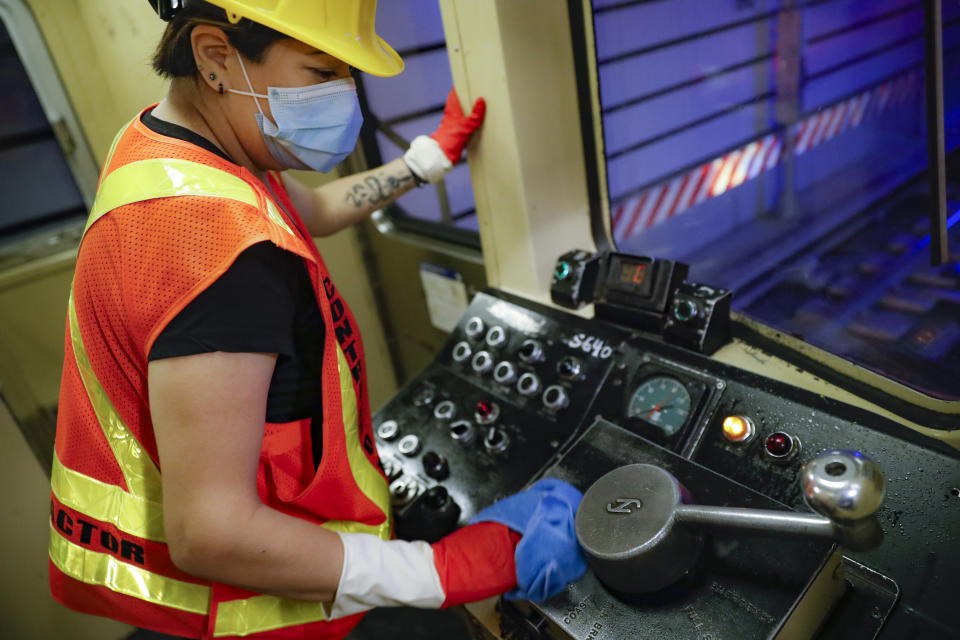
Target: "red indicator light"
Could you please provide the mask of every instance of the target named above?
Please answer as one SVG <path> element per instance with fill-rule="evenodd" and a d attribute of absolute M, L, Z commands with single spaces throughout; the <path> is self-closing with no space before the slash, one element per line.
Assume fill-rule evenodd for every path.
<path fill-rule="evenodd" d="M 498 418 L 500 413 L 500 409 L 498 405 L 491 401 L 484 401 L 482 400 L 477 402 L 474 415 L 475 420 L 481 424 L 489 424 L 495 422 Z"/>
<path fill-rule="evenodd" d="M 788 434 L 781 432 L 775 432 L 768 436 L 765 441 L 765 447 L 767 452 L 773 457 L 781 458 L 788 455 L 793 447 L 793 443 L 792 439 Z"/>

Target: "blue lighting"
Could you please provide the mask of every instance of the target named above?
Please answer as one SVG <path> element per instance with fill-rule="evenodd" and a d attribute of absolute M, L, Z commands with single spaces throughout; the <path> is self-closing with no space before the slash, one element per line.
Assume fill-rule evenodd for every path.
<path fill-rule="evenodd" d="M 924 237 L 920 238 L 914 246 L 912 252 L 927 246 L 931 241 L 931 234 L 927 233 Z M 949 230 L 960 220 L 960 208 L 950 216 L 948 218 L 946 222 L 946 229 Z"/>

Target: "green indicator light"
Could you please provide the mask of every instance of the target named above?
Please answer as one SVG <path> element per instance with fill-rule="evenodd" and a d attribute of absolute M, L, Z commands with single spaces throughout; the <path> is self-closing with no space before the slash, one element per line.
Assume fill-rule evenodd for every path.
<path fill-rule="evenodd" d="M 697 309 L 695 304 L 688 300 L 682 300 L 675 305 L 674 314 L 677 320 L 684 322 L 694 317 L 697 313 Z"/>
<path fill-rule="evenodd" d="M 570 274 L 572 269 L 569 263 L 565 262 L 560 262 L 557 266 L 555 270 L 555 277 L 559 280 L 563 280 L 567 278 Z"/>

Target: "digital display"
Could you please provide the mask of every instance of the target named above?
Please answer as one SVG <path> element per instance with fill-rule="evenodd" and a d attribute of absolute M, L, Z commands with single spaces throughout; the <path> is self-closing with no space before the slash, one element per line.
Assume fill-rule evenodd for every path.
<path fill-rule="evenodd" d="M 648 269 L 648 264 L 636 264 L 624 263 L 621 267 L 620 281 L 623 283 L 632 283 L 638 285 L 643 285 L 646 281 Z"/>
<path fill-rule="evenodd" d="M 655 278 L 653 260 L 626 259 L 617 258 L 611 269 L 609 284 L 622 291 L 635 295 L 646 297 L 651 295 Z"/>

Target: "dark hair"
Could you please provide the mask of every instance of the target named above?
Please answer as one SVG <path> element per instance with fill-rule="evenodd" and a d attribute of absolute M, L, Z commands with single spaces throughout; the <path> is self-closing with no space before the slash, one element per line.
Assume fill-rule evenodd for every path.
<path fill-rule="evenodd" d="M 192 48 L 191 34 L 194 27 L 201 24 L 213 25 L 222 28 L 226 34 L 230 43 L 247 59 L 259 63 L 270 46 L 279 40 L 288 36 L 245 18 L 234 24 L 229 22 L 225 10 L 204 1 L 193 0 L 177 13 L 175 17 L 169 22 L 153 56 L 152 66 L 159 75 L 170 78 L 195 76 L 198 72 Z"/>

